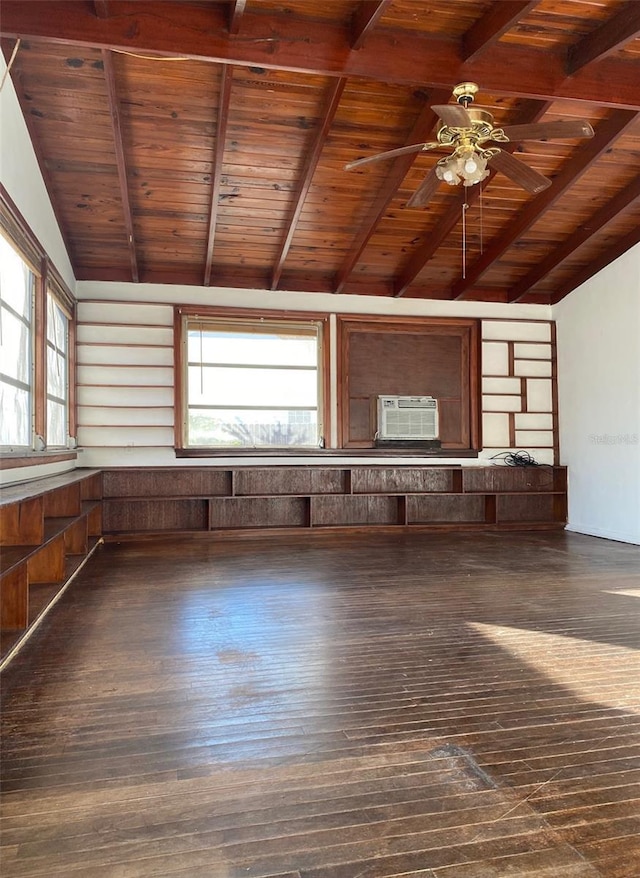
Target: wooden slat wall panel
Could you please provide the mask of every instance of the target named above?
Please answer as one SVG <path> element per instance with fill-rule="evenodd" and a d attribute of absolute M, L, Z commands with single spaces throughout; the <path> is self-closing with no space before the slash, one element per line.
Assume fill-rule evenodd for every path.
<path fill-rule="evenodd" d="M 167 306 L 130 303 L 96 302 L 80 302 L 78 308 L 79 319 L 78 368 L 78 424 L 80 445 L 89 448 L 173 447 L 174 442 L 173 413 L 173 309 Z"/>

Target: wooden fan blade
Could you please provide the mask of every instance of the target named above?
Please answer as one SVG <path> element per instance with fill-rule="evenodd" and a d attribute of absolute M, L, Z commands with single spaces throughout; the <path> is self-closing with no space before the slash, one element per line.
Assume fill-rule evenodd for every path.
<path fill-rule="evenodd" d="M 489 164 L 497 170 L 500 171 L 523 188 L 533 194 L 537 194 L 550 186 L 551 182 L 548 178 L 538 172 L 511 154 L 501 150 L 489 159 Z"/>
<path fill-rule="evenodd" d="M 449 104 L 445 105 L 435 105 L 431 108 L 445 124 L 450 127 L 457 127 L 468 128 L 472 127 L 472 120 L 469 114 L 465 108 L 458 104 Z"/>
<path fill-rule="evenodd" d="M 420 143 L 402 147 L 373 155 L 348 163 L 344 167 L 345 170 L 350 170 L 356 167 L 373 162 L 409 154 L 413 152 L 417 153 L 423 150 L 432 149 L 440 146 L 440 143 Z"/>
<path fill-rule="evenodd" d="M 559 139 L 566 138 L 591 138 L 595 133 L 589 122 L 576 120 L 557 121 L 506 126 L 502 129 L 510 141 Z"/>
<path fill-rule="evenodd" d="M 432 168 L 407 203 L 407 207 L 422 207 L 429 201 L 435 192 L 439 185 L 440 181 L 436 175 L 435 168 Z"/>

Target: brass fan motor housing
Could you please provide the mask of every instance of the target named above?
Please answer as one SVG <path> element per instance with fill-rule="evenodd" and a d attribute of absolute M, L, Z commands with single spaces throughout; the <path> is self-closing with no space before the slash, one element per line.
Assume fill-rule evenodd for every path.
<path fill-rule="evenodd" d="M 480 145 L 489 140 L 500 142 L 508 142 L 507 138 L 500 128 L 495 128 L 493 116 L 489 111 L 474 107 L 468 107 L 467 112 L 472 122 L 472 127 L 447 126 L 443 121 L 439 126 L 437 134 L 437 139 L 440 144 L 447 146 L 465 146 L 473 148 Z"/>

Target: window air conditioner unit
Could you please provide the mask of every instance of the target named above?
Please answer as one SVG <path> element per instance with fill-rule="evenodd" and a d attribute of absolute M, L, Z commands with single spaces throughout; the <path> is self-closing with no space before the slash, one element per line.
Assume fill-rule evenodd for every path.
<path fill-rule="evenodd" d="M 438 402 L 435 398 L 428 396 L 378 396 L 378 440 L 436 440 L 439 436 Z"/>

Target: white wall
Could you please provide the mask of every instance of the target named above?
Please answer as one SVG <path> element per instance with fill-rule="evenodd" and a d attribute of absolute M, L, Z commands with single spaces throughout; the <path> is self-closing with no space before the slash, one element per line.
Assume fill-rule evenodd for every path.
<path fill-rule="evenodd" d="M 640 544 L 640 248 L 639 244 L 561 301 L 552 311 L 557 322 L 560 443 L 561 462 L 569 467 L 569 529 L 587 534 Z"/>

